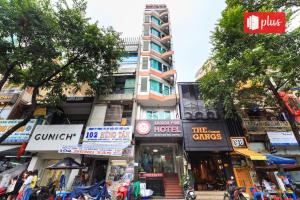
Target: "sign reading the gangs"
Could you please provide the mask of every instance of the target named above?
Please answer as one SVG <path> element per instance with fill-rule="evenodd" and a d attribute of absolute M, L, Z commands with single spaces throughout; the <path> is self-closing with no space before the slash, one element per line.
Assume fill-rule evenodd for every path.
<path fill-rule="evenodd" d="M 222 140 L 222 135 L 220 130 L 210 130 L 206 127 L 192 127 L 192 134 L 193 140 L 198 141 L 216 140 Z"/>

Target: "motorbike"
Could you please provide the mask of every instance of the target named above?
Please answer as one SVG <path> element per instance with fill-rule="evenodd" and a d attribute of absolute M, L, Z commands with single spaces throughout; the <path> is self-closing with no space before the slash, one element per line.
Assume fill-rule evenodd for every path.
<path fill-rule="evenodd" d="M 54 182 L 47 185 L 48 186 L 43 186 L 34 188 L 30 197 L 30 200 L 47 200 L 51 198 L 51 199 L 53 198 L 54 199 L 56 195 L 56 192 Z"/>
<path fill-rule="evenodd" d="M 237 187 L 235 184 L 234 179 L 232 176 L 231 179 L 227 181 L 226 190 L 226 192 L 224 194 L 224 200 L 250 200 L 250 195 L 246 193 L 246 188 L 244 187 Z"/>
<path fill-rule="evenodd" d="M 126 199 L 130 184 L 128 183 L 123 183 L 122 185 L 118 187 L 116 195 L 116 199 L 119 200 L 124 200 Z"/>
<path fill-rule="evenodd" d="M 196 199 L 196 195 L 193 188 L 190 185 L 189 177 L 187 177 L 183 184 L 184 194 L 186 200 L 194 200 Z"/>

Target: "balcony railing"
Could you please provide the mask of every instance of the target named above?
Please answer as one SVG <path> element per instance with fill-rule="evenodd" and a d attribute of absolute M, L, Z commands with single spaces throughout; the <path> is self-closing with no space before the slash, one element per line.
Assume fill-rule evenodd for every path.
<path fill-rule="evenodd" d="M 110 93 L 113 94 L 134 94 L 135 88 L 113 88 L 112 92 Z"/>
<path fill-rule="evenodd" d="M 249 131 L 261 131 L 266 130 L 264 131 L 278 129 L 282 129 L 286 130 L 287 129 L 291 129 L 290 125 L 287 121 L 269 120 L 270 121 L 264 120 L 251 120 L 248 118 L 243 118 L 243 126 Z"/>

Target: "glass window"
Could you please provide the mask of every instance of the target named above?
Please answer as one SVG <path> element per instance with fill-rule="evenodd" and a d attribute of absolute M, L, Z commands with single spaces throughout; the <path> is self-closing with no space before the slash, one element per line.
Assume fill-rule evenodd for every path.
<path fill-rule="evenodd" d="M 149 27 L 150 26 L 146 25 L 144 27 L 144 36 L 149 36 Z"/>
<path fill-rule="evenodd" d="M 127 57 L 123 57 L 121 63 L 124 64 L 134 64 L 138 62 L 138 54 L 133 52 L 132 53 L 128 53 L 128 56 Z"/>
<path fill-rule="evenodd" d="M 161 71 L 162 71 L 162 64 L 158 61 L 152 58 L 151 58 L 150 62 L 151 66 L 151 68 Z"/>
<path fill-rule="evenodd" d="M 151 34 L 157 37 L 160 37 L 161 35 L 159 31 L 153 28 L 151 28 Z"/>
<path fill-rule="evenodd" d="M 161 24 L 160 20 L 157 18 L 153 16 L 151 16 L 151 21 L 156 24 L 159 25 Z"/>
<path fill-rule="evenodd" d="M 146 15 L 144 18 L 144 20 L 146 23 L 150 22 L 150 16 Z"/>
<path fill-rule="evenodd" d="M 165 65 L 163 65 L 163 72 L 169 71 L 169 67 Z"/>
<path fill-rule="evenodd" d="M 143 44 L 143 51 L 149 51 L 149 41 L 144 41 Z"/>
<path fill-rule="evenodd" d="M 148 57 L 143 57 L 142 60 L 142 69 L 148 69 Z"/>
<path fill-rule="evenodd" d="M 164 119 L 171 119 L 171 115 L 170 111 L 164 111 Z"/>
<path fill-rule="evenodd" d="M 151 42 L 151 50 L 153 50 L 157 52 L 161 53 L 161 46 L 153 42 Z"/>
<path fill-rule="evenodd" d="M 160 93 L 161 89 L 162 85 L 161 87 L 162 84 L 155 80 L 150 80 L 150 90 L 153 91 Z"/>
<path fill-rule="evenodd" d="M 142 77 L 141 80 L 141 92 L 147 92 L 147 86 L 148 78 L 144 77 Z"/>
<path fill-rule="evenodd" d="M 158 112 L 156 111 L 147 111 L 147 116 L 145 117 L 149 120 L 154 119 L 158 119 Z"/>
<path fill-rule="evenodd" d="M 165 85 L 164 84 L 164 89 L 163 94 L 166 95 L 170 95 L 170 87 Z"/>

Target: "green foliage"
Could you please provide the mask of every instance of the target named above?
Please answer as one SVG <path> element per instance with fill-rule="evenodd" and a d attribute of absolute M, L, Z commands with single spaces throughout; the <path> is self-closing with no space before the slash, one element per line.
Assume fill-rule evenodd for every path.
<path fill-rule="evenodd" d="M 211 38 L 214 49 L 212 58 L 216 64 L 211 72 L 207 73 L 200 81 L 201 94 L 208 104 L 216 106 L 221 103 L 224 108 L 227 117 L 231 117 L 235 112 L 236 105 L 241 106 L 247 106 L 254 104 L 273 106 L 277 103 L 266 82 L 267 80 L 271 80 L 276 87 L 276 91 L 285 90 L 289 90 L 290 88 L 299 86 L 300 80 L 300 51 L 300 27 L 297 27 L 284 34 L 246 34 L 243 30 L 243 13 L 246 11 L 278 11 L 278 9 L 286 11 L 288 24 L 290 24 L 292 13 L 289 4 L 279 4 L 271 0 L 256 1 L 258 0 L 239 1 L 235 0 L 227 0 L 227 6 L 222 15 Z M 243 88 L 241 87 L 251 80 L 251 87 Z"/>
<path fill-rule="evenodd" d="M 14 65 L 14 70 L 10 73 L 9 80 L 11 82 L 21 84 L 25 87 L 36 87 L 48 91 L 47 100 L 63 97 L 64 88 L 71 87 L 75 90 L 79 89 L 82 83 L 87 83 L 91 88 L 93 93 L 109 88 L 111 83 L 108 79 L 118 67 L 118 61 L 123 55 L 123 47 L 118 33 L 111 28 L 99 28 L 96 23 L 91 24 L 85 16 L 86 2 L 73 0 L 71 6 L 67 4 L 64 0 L 59 1 L 53 6 L 50 0 L 0 0 L 0 52 L 0 70 L 3 75 L 10 65 Z M 106 82 L 101 80 L 106 78 Z"/>

